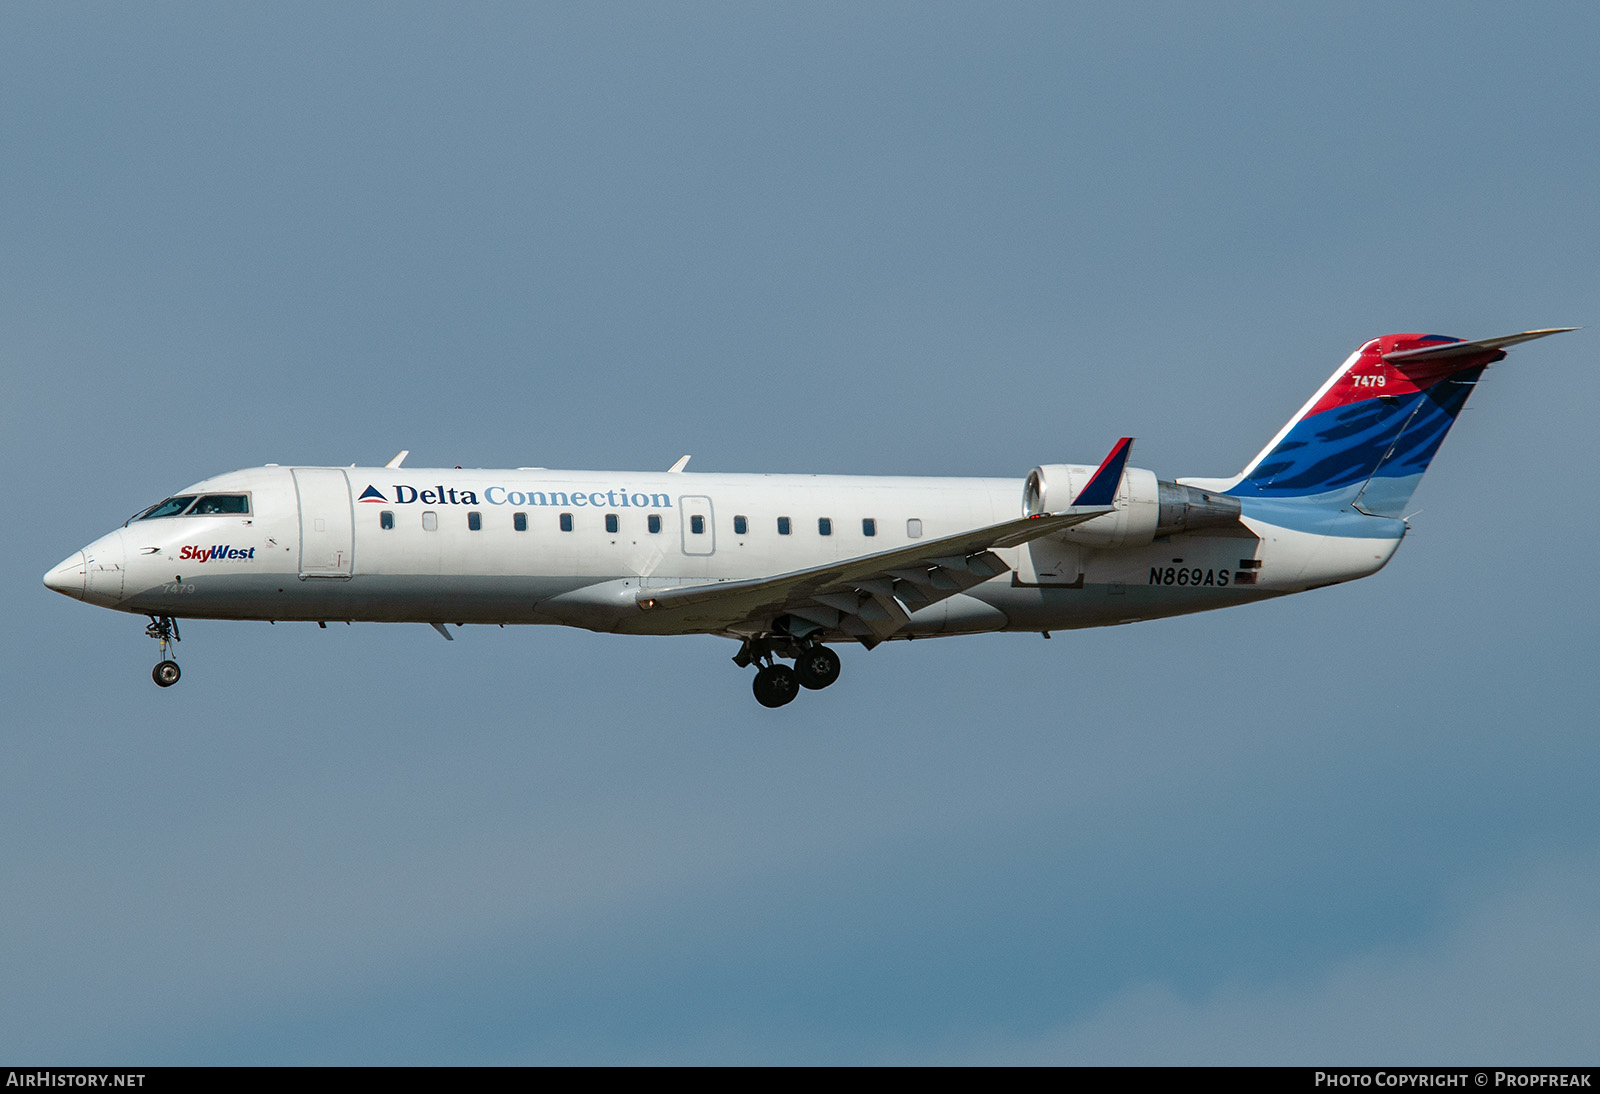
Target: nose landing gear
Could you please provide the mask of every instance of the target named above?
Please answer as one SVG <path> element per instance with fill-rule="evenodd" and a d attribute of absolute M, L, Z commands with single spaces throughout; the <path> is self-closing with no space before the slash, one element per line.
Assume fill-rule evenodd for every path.
<path fill-rule="evenodd" d="M 180 667 L 176 662 L 168 657 L 169 648 L 181 639 L 175 618 L 168 616 L 151 616 L 151 622 L 146 628 L 147 636 L 159 642 L 159 654 L 162 658 L 152 671 L 152 678 L 157 685 L 164 688 L 169 687 L 177 683 L 181 675 Z"/>

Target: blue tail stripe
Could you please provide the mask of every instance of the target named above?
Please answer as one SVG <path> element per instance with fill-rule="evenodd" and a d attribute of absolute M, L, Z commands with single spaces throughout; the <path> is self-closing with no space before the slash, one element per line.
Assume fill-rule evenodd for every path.
<path fill-rule="evenodd" d="M 1465 370 L 1426 389 L 1386 401 L 1375 397 L 1306 417 L 1229 493 L 1240 497 L 1317 497 L 1324 502 L 1351 503 L 1370 478 L 1397 479 L 1419 476 L 1426 469 L 1472 391 L 1472 384 L 1481 375 L 1482 367 Z M 1391 490 L 1383 508 L 1405 503 L 1406 498 L 1395 499 Z"/>

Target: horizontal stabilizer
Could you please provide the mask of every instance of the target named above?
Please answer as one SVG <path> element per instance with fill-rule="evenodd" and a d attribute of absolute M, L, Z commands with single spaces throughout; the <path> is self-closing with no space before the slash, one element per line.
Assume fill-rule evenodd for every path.
<path fill-rule="evenodd" d="M 1383 354 L 1383 360 L 1393 363 L 1404 363 L 1439 360 L 1460 356 L 1466 356 L 1503 348 L 1555 334 L 1567 332 L 1580 328 L 1553 328 L 1528 331 L 1517 334 L 1482 340 L 1445 343 Z"/>

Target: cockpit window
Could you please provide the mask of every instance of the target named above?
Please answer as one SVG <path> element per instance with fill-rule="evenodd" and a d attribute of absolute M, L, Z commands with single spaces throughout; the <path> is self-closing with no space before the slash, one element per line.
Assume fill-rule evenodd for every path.
<path fill-rule="evenodd" d="M 159 503 L 148 510 L 138 519 L 150 519 L 180 515 L 195 499 L 195 495 L 182 495 L 169 498 Z"/>
<path fill-rule="evenodd" d="M 202 496 L 188 515 L 231 514 L 249 514 L 249 495 L 235 494 L 215 494 Z"/>
<path fill-rule="evenodd" d="M 200 496 L 197 502 L 196 495 L 180 495 L 169 498 L 148 509 L 136 519 L 142 520 L 183 515 L 250 514 L 249 494 L 212 494 Z"/>

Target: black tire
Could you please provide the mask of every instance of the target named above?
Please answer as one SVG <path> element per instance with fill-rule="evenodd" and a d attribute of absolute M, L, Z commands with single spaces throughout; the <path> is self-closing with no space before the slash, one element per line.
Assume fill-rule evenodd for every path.
<path fill-rule="evenodd" d="M 794 671 L 786 666 L 779 664 L 765 667 L 759 670 L 754 680 L 752 689 L 757 700 L 762 705 L 769 708 L 778 708 L 794 700 L 799 690 L 799 683 Z"/>
<path fill-rule="evenodd" d="M 170 660 L 164 660 L 157 664 L 152 671 L 152 678 L 157 685 L 164 688 L 172 686 L 180 679 L 181 671 L 177 663 Z"/>
<path fill-rule="evenodd" d="M 828 687 L 838 679 L 841 669 L 841 661 L 837 654 L 826 646 L 818 644 L 807 648 L 796 659 L 795 670 L 799 683 L 807 689 L 818 690 Z"/>

